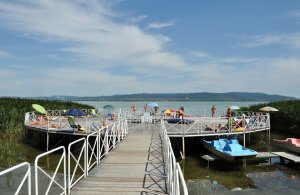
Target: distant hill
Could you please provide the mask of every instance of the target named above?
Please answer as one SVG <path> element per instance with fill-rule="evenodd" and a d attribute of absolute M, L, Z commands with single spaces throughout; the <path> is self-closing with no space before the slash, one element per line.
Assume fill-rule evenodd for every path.
<path fill-rule="evenodd" d="M 240 92 L 215 93 L 205 92 L 201 92 L 199 93 L 147 93 L 135 94 L 123 95 L 101 96 L 96 96 L 92 97 L 88 96 L 83 97 L 75 96 L 62 96 L 58 95 L 47 97 L 33 97 L 39 99 L 50 99 L 72 101 L 273 101 L 290 100 L 294 100 L 298 98 L 278 95 L 271 95 L 262 93 Z"/>

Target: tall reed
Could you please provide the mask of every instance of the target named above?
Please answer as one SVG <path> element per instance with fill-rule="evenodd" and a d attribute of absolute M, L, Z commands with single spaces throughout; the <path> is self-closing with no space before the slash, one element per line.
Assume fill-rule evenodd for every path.
<path fill-rule="evenodd" d="M 41 100 L 32 99 L 12 98 L 0 98 L 0 160 L 0 167 L 3 166 L 7 167 L 11 166 L 17 162 L 22 161 L 24 157 L 21 146 L 24 130 L 24 118 L 26 112 L 33 111 L 32 104 L 39 104 L 47 110 L 65 110 L 72 107 L 85 109 L 89 109 L 94 108 L 91 106 L 68 101 Z"/>
<path fill-rule="evenodd" d="M 271 126 L 272 130 L 281 131 L 290 133 L 294 135 L 300 135 L 300 100 L 290 100 L 288 101 L 280 101 L 272 102 L 264 104 L 260 104 L 249 106 L 251 107 L 241 108 L 244 110 L 259 111 L 259 109 L 266 106 L 270 106 L 278 109 L 280 111 L 276 112 L 269 112 L 271 117 Z"/>

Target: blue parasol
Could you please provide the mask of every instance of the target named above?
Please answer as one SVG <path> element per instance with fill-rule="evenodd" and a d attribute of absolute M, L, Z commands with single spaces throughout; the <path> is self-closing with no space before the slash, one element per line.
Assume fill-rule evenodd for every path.
<path fill-rule="evenodd" d="M 87 116 L 87 114 L 86 113 L 79 109 L 74 108 L 70 108 L 72 109 L 69 109 L 61 115 L 66 116 L 68 115 L 69 116 L 78 116 L 76 117 L 81 116 Z"/>
<path fill-rule="evenodd" d="M 147 104 L 149 107 L 159 107 L 159 105 L 155 102 L 151 102 Z"/>

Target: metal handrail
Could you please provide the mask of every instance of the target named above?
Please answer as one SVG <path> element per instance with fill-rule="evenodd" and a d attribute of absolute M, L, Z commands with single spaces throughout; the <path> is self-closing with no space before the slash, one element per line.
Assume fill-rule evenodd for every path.
<path fill-rule="evenodd" d="M 84 138 L 83 138 L 76 140 L 68 145 L 68 193 L 70 193 L 70 189 L 81 179 L 84 177 L 86 177 L 87 169 L 87 164 L 86 145 L 86 139 Z M 77 143 L 77 144 L 81 142 L 83 142 L 81 148 L 79 148 L 80 150 L 80 152 L 77 158 L 73 155 L 72 150 L 71 150 L 73 145 Z M 78 168 L 84 173 L 81 175 L 74 181 L 74 178 Z M 71 174 L 71 159 L 75 161 L 76 163 L 73 171 Z M 83 166 L 79 163 L 82 161 L 83 158 Z"/>
<path fill-rule="evenodd" d="M 188 195 L 188 192 L 186 184 L 180 167 L 178 163 L 176 163 L 175 155 L 174 154 L 170 140 L 167 134 L 166 128 L 163 121 L 161 123 L 161 134 L 163 146 L 164 156 L 166 166 L 167 184 L 167 188 L 169 192 L 169 194 L 173 195 L 180 195 L 182 189 L 184 195 Z"/>
<path fill-rule="evenodd" d="M 98 160 L 99 152 L 98 147 L 99 149 L 99 137 L 100 131 L 96 131 L 88 135 L 86 139 L 87 139 L 87 158 L 87 173 L 86 173 L 88 176 L 88 173 L 91 169 L 93 167 L 96 165 L 98 165 L 99 161 Z M 91 142 L 90 141 L 91 138 L 95 138 L 95 141 L 93 143 Z"/>
<path fill-rule="evenodd" d="M 106 126 L 100 128 L 96 125 L 92 125 L 95 131 L 87 136 L 87 138 L 83 138 L 76 140 L 68 145 L 68 165 L 66 165 L 66 151 L 64 146 L 62 146 L 41 154 L 37 156 L 34 163 L 35 167 L 35 191 L 36 195 L 40 194 L 39 193 L 39 185 L 40 181 L 38 176 L 40 172 L 45 176 L 51 180 L 46 190 L 43 194 L 48 194 L 54 182 L 63 192 L 60 194 L 70 193 L 70 190 L 79 180 L 88 175 L 88 173 L 95 164 L 99 164 L 102 157 L 108 154 L 109 150 L 127 136 L 128 132 L 128 125 L 126 119 L 119 119 L 121 120 L 114 121 Z M 59 152 L 57 151 L 62 150 L 60 158 L 55 168 L 55 170 L 52 176 L 46 172 L 43 168 L 39 166 L 39 160 L 43 157 L 55 152 Z M 31 195 L 31 171 L 29 162 L 25 162 L 0 172 L 0 176 L 1 176 L 14 170 L 25 165 L 28 165 L 28 169 L 24 177 L 15 194 L 19 193 L 26 179 L 28 179 L 28 194 Z M 83 142 L 79 155 L 75 157 L 71 150 L 73 145 L 78 143 Z M 56 179 L 57 174 L 59 169 L 63 164 L 63 184 L 60 184 Z M 26 113 L 25 118 L 25 124 L 29 122 L 30 117 L 35 114 L 33 113 Z M 84 174 L 79 175 L 77 179 L 74 179 L 76 174 L 77 170 L 81 170 Z M 74 160 L 76 162 L 74 170 L 71 169 L 71 160 Z M 90 142 L 92 137 L 96 139 L 94 143 Z M 80 164 L 83 158 L 83 166 Z M 68 173 L 66 173 L 66 168 L 68 168 Z M 92 161 L 94 156 L 95 160 L 96 161 Z M 67 180 L 67 176 L 68 178 L 68 183 Z"/>
<path fill-rule="evenodd" d="M 35 162 L 35 189 L 36 195 L 40 194 L 39 193 L 39 188 L 38 170 L 39 170 L 47 177 L 51 180 L 49 184 L 45 193 L 43 194 L 48 194 L 53 183 L 58 184 L 56 185 L 64 191 L 60 194 L 65 194 L 67 193 L 66 186 L 66 156 L 65 147 L 61 146 L 59 147 L 54 149 L 47 152 L 41 154 L 36 157 Z M 45 171 L 44 172 L 43 168 L 39 167 L 38 163 L 40 158 L 46 156 L 51 153 L 53 153 L 60 150 L 62 150 L 63 151 L 61 155 L 60 159 L 52 176 Z M 60 166 L 61 166 L 62 162 L 63 160 L 63 166 L 64 176 L 63 182 L 64 182 L 63 186 L 57 181 L 55 179 L 56 176 Z"/>
<path fill-rule="evenodd" d="M 229 120 L 229 117 L 205 117 L 189 118 L 194 121 L 190 124 L 183 124 L 179 123 L 175 124 L 168 123 L 166 120 L 162 120 L 167 130 L 168 134 L 173 136 L 176 135 L 183 136 L 181 135 L 190 136 L 204 135 L 213 134 L 211 135 L 217 134 L 240 133 L 248 132 L 252 132 L 264 130 L 270 130 L 270 118 L 268 114 L 258 114 L 256 115 L 248 115 L 233 117 Z M 241 126 L 237 125 L 240 121 L 243 125 Z M 236 119 L 233 123 L 231 119 Z"/>
<path fill-rule="evenodd" d="M 183 194 L 188 195 L 188 191 L 187 187 L 182 171 L 180 166 L 178 162 L 176 165 L 176 168 L 177 172 L 175 172 L 179 175 L 175 178 L 178 178 L 179 179 L 178 184 L 181 183 L 181 189 L 183 190 Z M 178 185 L 178 191 L 179 193 L 179 189 L 180 185 Z M 179 194 L 178 192 L 177 194 Z"/>
<path fill-rule="evenodd" d="M 25 162 L 21 163 L 10 168 L 0 172 L 0 178 L 1 176 L 13 171 L 22 167 L 27 166 L 27 170 L 25 174 L 16 191 L 15 194 L 19 194 L 19 193 L 23 186 L 26 180 L 27 180 L 28 184 L 28 189 L 27 194 L 30 195 L 31 195 L 31 167 L 29 163 L 28 162 Z"/>

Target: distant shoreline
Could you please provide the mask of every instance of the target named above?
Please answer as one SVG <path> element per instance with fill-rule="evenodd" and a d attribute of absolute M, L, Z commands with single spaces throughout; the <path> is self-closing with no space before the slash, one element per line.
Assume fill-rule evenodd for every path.
<path fill-rule="evenodd" d="M 277 95 L 271 95 L 263 93 L 238 92 L 217 93 L 200 92 L 202 93 L 147 93 L 123 95 L 101 96 L 69 96 L 59 95 L 44 97 L 32 97 L 32 99 L 46 99 L 51 100 L 74 101 L 230 101 L 234 102 L 239 101 L 253 101 L 262 102 L 260 101 L 268 102 L 277 101 L 292 100 L 296 100 L 299 98 Z"/>

